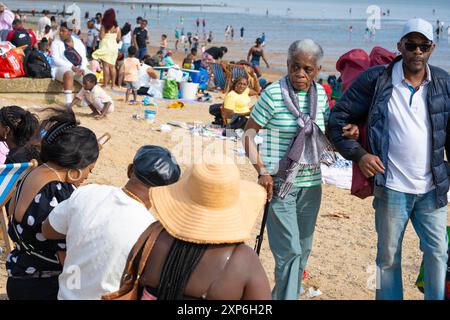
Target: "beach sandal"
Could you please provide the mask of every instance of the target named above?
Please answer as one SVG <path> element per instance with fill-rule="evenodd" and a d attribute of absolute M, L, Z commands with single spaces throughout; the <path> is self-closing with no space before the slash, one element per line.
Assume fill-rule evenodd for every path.
<path fill-rule="evenodd" d="M 174 102 L 170 104 L 169 104 L 168 108 L 177 109 L 186 107 L 185 106 L 185 104 L 184 103 L 180 101 L 175 101 L 177 102 Z"/>

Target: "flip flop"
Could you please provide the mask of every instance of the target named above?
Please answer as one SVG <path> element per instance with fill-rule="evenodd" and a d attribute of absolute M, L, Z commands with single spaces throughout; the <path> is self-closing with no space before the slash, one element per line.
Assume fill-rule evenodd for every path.
<path fill-rule="evenodd" d="M 184 108 L 185 106 L 185 104 L 184 103 L 180 101 L 175 101 L 177 102 L 174 102 L 170 104 L 169 104 L 168 108 L 178 109 L 180 108 Z"/>

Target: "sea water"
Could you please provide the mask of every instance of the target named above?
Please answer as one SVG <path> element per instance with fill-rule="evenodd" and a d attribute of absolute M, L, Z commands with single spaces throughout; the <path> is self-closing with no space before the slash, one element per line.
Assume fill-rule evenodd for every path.
<path fill-rule="evenodd" d="M 201 23 L 199 30 L 200 37 L 212 31 L 214 40 L 225 42 L 224 32 L 227 25 L 232 25 L 234 29 L 234 42 L 229 41 L 230 50 L 226 56 L 226 60 L 235 60 L 246 59 L 248 49 L 252 46 L 256 38 L 264 32 L 266 36 L 265 52 L 270 56 L 269 62 L 272 68 L 278 71 L 286 71 L 286 55 L 289 44 L 298 39 L 312 38 L 324 47 L 325 59 L 333 61 L 346 52 L 354 48 L 360 48 L 369 52 L 375 46 L 381 46 L 392 51 L 396 51 L 396 46 L 401 34 L 402 28 L 408 18 L 421 17 L 428 20 L 435 29 L 437 20 L 444 21 L 444 31 L 439 40 L 436 39 L 437 47 L 431 58 L 430 63 L 450 71 L 450 38 L 446 30 L 450 23 L 450 0 L 429 0 L 425 1 L 409 0 L 323 0 L 319 1 L 307 0 L 231 0 L 223 1 L 220 7 L 221 1 L 206 0 L 180 1 L 174 0 L 170 2 L 190 3 L 218 4 L 218 7 L 191 7 L 157 8 L 148 4 L 132 6 L 124 1 L 120 4 L 96 3 L 78 3 L 81 8 L 82 28 L 85 24 L 84 14 L 87 10 L 92 18 L 96 12 L 102 12 L 111 7 L 115 7 L 120 26 L 129 21 L 134 28 L 137 16 L 141 16 L 149 20 L 150 39 L 151 45 L 158 46 L 161 33 L 166 33 L 173 43 L 175 28 L 183 23 L 184 33 L 197 33 L 196 18 L 206 19 L 206 27 L 204 31 Z M 12 9 L 62 10 L 63 1 L 4 1 Z M 369 41 L 365 35 L 368 19 L 372 14 L 366 10 L 372 5 L 380 7 L 380 29 L 375 30 L 375 35 Z M 240 28 L 245 27 L 244 40 L 240 40 Z M 65 1 L 67 8 L 73 1 Z M 349 32 L 350 25 L 353 31 Z"/>

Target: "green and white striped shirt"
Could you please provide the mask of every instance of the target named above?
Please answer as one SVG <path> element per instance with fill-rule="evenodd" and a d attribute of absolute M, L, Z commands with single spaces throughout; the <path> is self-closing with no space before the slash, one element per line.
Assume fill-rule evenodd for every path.
<path fill-rule="evenodd" d="M 251 116 L 257 124 L 264 128 L 260 133 L 263 139 L 263 143 L 260 147 L 260 153 L 265 166 L 272 174 L 276 174 L 279 162 L 286 152 L 292 140 L 295 136 L 297 129 L 296 119 L 287 108 L 284 103 L 282 96 L 280 83 L 278 80 L 264 90 L 252 111 Z M 320 84 L 317 84 L 317 94 L 318 98 L 317 113 L 315 122 L 324 133 L 328 121 L 330 111 L 328 104 L 328 99 L 324 89 Z M 321 184 L 321 173 L 319 169 L 315 174 L 310 170 L 305 170 L 297 175 L 294 185 L 298 187 L 313 187 Z M 298 92 L 300 111 L 305 114 L 309 114 L 307 92 Z"/>

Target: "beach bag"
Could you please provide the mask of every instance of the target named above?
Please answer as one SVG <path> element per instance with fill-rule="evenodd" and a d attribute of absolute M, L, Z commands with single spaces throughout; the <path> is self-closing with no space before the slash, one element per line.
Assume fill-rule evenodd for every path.
<path fill-rule="evenodd" d="M 155 222 L 146 229 L 139 238 L 129 254 L 122 277 L 120 287 L 118 291 L 104 295 L 100 298 L 103 300 L 139 300 L 142 295 L 142 288 L 140 287 L 139 280 L 143 273 L 146 263 L 155 243 L 163 228 L 160 222 Z"/>
<path fill-rule="evenodd" d="M 0 57 L 0 78 L 14 78 L 21 77 L 25 76 L 22 60 L 22 56 L 18 52 L 14 50 L 10 50 L 5 54 Z"/>
<path fill-rule="evenodd" d="M 65 48 L 64 55 L 68 61 L 72 63 L 73 65 L 77 67 L 81 66 L 82 62 L 82 58 L 80 54 L 76 51 L 76 49 L 66 44 L 65 43 Z"/>
<path fill-rule="evenodd" d="M 366 178 L 360 169 L 358 164 L 354 162 L 352 165 L 352 178 L 351 191 L 351 195 L 357 196 L 359 198 L 364 199 L 368 197 L 373 195 L 373 191 L 372 180 L 371 178 Z M 360 138 L 359 141 L 362 147 L 367 151 L 367 124 L 358 126 Z"/>
<path fill-rule="evenodd" d="M 30 48 L 25 57 L 23 64 L 25 73 L 27 77 L 36 78 L 52 78 L 51 71 L 51 67 L 47 59 L 43 53 L 38 50 L 34 48 Z"/>
<path fill-rule="evenodd" d="M 9 51 L 15 48 L 16 48 L 11 42 L 7 41 L 1 41 L 0 44 L 0 55 L 6 54 Z"/>
<path fill-rule="evenodd" d="M 203 90 L 202 91 L 206 90 L 208 85 L 209 79 L 209 75 L 207 70 L 203 68 L 200 68 L 199 80 L 199 90 Z"/>
<path fill-rule="evenodd" d="M 172 79 L 173 80 L 166 79 L 165 86 L 163 90 L 163 98 L 168 99 L 177 99 L 178 97 L 178 85 L 176 80 Z"/>
<path fill-rule="evenodd" d="M 179 82 L 183 81 L 183 71 L 180 70 L 176 68 L 170 68 L 167 73 L 166 79 L 173 80 L 177 80 L 175 81 Z"/>

